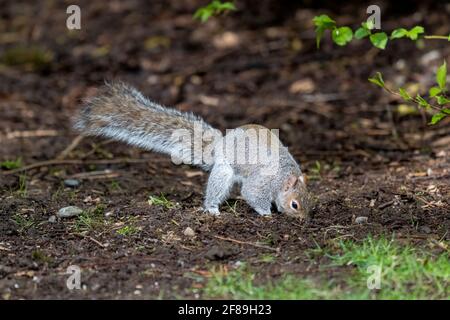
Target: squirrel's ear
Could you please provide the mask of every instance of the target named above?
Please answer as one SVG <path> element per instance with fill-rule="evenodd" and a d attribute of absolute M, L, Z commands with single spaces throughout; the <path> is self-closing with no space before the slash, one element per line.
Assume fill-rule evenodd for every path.
<path fill-rule="evenodd" d="M 299 179 L 305 186 L 307 183 L 307 176 L 305 175 L 301 175 L 300 174 Z"/>
<path fill-rule="evenodd" d="M 286 191 L 294 187 L 298 180 L 298 177 L 291 175 L 291 177 L 290 175 L 285 183 L 284 188 L 285 192 Z"/>

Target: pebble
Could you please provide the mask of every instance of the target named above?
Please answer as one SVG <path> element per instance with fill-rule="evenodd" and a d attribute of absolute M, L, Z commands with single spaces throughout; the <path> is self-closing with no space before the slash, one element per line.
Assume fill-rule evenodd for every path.
<path fill-rule="evenodd" d="M 432 232 L 431 228 L 427 226 L 422 226 L 421 228 L 420 226 L 420 231 L 424 232 L 424 233 L 428 234 Z"/>
<path fill-rule="evenodd" d="M 73 179 L 65 179 L 64 181 L 64 185 L 68 187 L 75 188 L 79 186 L 81 184 L 79 180 Z"/>
<path fill-rule="evenodd" d="M 56 221 L 56 217 L 57 216 L 53 215 L 49 217 L 48 222 L 51 223 L 55 223 Z"/>
<path fill-rule="evenodd" d="M 223 260 L 228 258 L 232 256 L 238 252 L 232 247 L 227 246 L 221 247 L 217 246 L 213 246 L 206 252 L 205 257 L 210 260 Z"/>
<path fill-rule="evenodd" d="M 184 235 L 189 237 L 193 237 L 195 236 L 195 232 L 192 228 L 188 227 L 184 230 L 183 235 L 184 233 Z"/>
<path fill-rule="evenodd" d="M 61 208 L 57 213 L 56 215 L 61 218 L 66 218 L 76 216 L 82 213 L 84 211 L 78 207 L 74 206 L 69 206 L 67 207 Z"/>
<path fill-rule="evenodd" d="M 105 217 L 109 217 L 113 215 L 115 213 L 113 211 L 109 211 L 104 214 Z"/>
<path fill-rule="evenodd" d="M 364 216 L 360 216 L 356 218 L 355 221 L 356 224 L 362 224 L 367 223 L 368 219 L 369 218 Z"/>

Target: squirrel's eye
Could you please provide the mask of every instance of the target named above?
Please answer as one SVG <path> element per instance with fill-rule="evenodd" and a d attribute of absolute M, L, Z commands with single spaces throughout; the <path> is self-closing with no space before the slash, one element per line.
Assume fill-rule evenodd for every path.
<path fill-rule="evenodd" d="M 296 210 L 298 209 L 298 205 L 297 201 L 292 201 L 291 203 L 291 207 Z"/>

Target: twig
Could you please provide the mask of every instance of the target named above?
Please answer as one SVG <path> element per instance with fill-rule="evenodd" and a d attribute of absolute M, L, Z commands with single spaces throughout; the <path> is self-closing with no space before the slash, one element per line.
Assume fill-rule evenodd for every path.
<path fill-rule="evenodd" d="M 121 175 L 108 169 L 107 170 L 95 171 L 87 172 L 83 172 L 69 176 L 68 178 L 73 179 L 86 179 L 90 180 L 101 179 L 115 178 L 119 176 Z"/>
<path fill-rule="evenodd" d="M 390 88 L 386 87 L 388 86 L 383 86 L 384 89 L 391 94 L 402 98 L 403 99 L 402 95 L 400 93 L 396 92 Z M 433 109 L 437 111 L 441 111 L 443 107 L 442 108 L 438 106 L 428 103 L 428 106 Z M 412 97 L 410 101 L 411 101 L 419 105 L 420 105 L 420 101 L 417 98 L 413 97 Z"/>
<path fill-rule="evenodd" d="M 87 235 L 84 235 L 80 233 L 73 233 L 73 234 L 78 236 L 89 240 L 100 246 L 101 248 L 105 248 L 105 245 L 100 242 L 92 237 Z"/>
<path fill-rule="evenodd" d="M 7 251 L 8 252 L 12 250 L 5 247 L 1 246 L 0 245 L 0 250 Z"/>
<path fill-rule="evenodd" d="M 107 266 L 124 264 L 128 264 L 132 262 L 138 263 L 149 262 L 154 262 L 164 264 L 168 262 L 165 260 L 160 259 L 152 257 L 146 257 L 140 256 L 139 259 L 133 260 L 134 257 L 127 257 L 126 259 L 120 260 L 110 260 L 102 261 L 80 264 L 78 265 L 82 268 L 103 267 Z M 176 271 L 172 271 L 172 273 L 176 273 L 181 274 L 180 272 Z"/>
<path fill-rule="evenodd" d="M 267 246 L 262 245 L 255 243 L 244 241 L 239 240 L 225 237 L 217 236 L 213 236 L 216 238 L 222 240 L 236 243 L 241 244 L 249 245 L 252 246 L 269 250 L 277 252 L 279 252 L 279 248 L 274 248 Z"/>
<path fill-rule="evenodd" d="M 57 156 L 57 159 L 63 159 L 80 144 L 81 140 L 82 141 L 84 137 L 85 136 L 79 135 L 78 136 L 74 138 L 72 142 Z"/>
<path fill-rule="evenodd" d="M 386 202 L 379 205 L 378 208 L 380 210 L 382 210 L 394 204 L 396 202 L 393 200 Z"/>
<path fill-rule="evenodd" d="M 7 175 L 19 173 L 24 171 L 28 171 L 32 169 L 43 167 L 59 165 L 76 165 L 99 164 L 106 164 L 129 163 L 143 163 L 151 160 L 148 158 L 138 159 L 118 158 L 120 159 L 96 160 L 66 160 L 62 159 L 62 160 L 57 159 L 39 162 L 25 166 L 24 167 L 12 170 L 1 172 L 2 175 Z"/>
<path fill-rule="evenodd" d="M 36 130 L 16 131 L 15 131 L 7 133 L 6 135 L 6 139 L 25 138 L 43 137 L 47 137 L 58 136 L 59 134 L 60 133 L 56 130 L 50 129 L 40 129 Z"/>
<path fill-rule="evenodd" d="M 450 174 L 443 174 L 443 175 L 425 176 L 414 176 L 409 179 L 418 180 L 426 180 L 443 179 L 450 178 Z"/>
<path fill-rule="evenodd" d="M 430 39 L 443 40 L 447 40 L 450 38 L 447 36 L 431 35 L 426 36 L 422 37 L 425 39 Z"/>
<path fill-rule="evenodd" d="M 81 156 L 81 159 L 84 159 L 95 153 L 98 149 L 99 147 L 104 146 L 105 146 L 114 142 L 116 141 L 114 139 L 110 139 L 94 144 L 94 145 L 91 150 L 87 152 Z"/>

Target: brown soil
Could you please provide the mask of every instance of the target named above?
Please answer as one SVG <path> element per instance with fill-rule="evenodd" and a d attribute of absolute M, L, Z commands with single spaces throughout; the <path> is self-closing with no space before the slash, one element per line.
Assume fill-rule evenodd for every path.
<path fill-rule="evenodd" d="M 152 99 L 182 110 L 192 110 L 222 130 L 247 123 L 259 123 L 271 128 L 279 128 L 282 141 L 287 144 L 310 178 L 310 189 L 318 197 L 313 219 L 307 225 L 277 213 L 269 218 L 259 217 L 238 197 L 233 198 L 217 218 L 202 213 L 200 208 L 207 175 L 195 168 L 173 165 L 168 158 L 102 139 L 85 138 L 66 158 L 92 161 L 85 164 L 68 164 L 45 166 L 14 174 L 0 174 L 0 293 L 2 298 L 163 298 L 194 297 L 191 288 L 202 286 L 196 280 L 216 265 L 234 266 L 237 261 L 245 262 L 257 270 L 261 279 L 275 278 L 286 273 L 326 277 L 319 269 L 322 258 L 311 259 L 306 250 L 329 245 L 336 239 L 360 239 L 383 234 L 420 245 L 449 238 L 450 173 L 449 120 L 430 128 L 420 114 L 403 115 L 395 111 L 399 102 L 366 81 L 377 70 L 393 82 L 418 82 L 427 85 L 434 80 L 433 70 L 449 53 L 448 44 L 435 42 L 427 43 L 427 50 L 420 50 L 408 41 L 394 42 L 388 50 L 378 51 L 363 41 L 339 49 L 326 38 L 320 50 L 315 48 L 311 19 L 315 14 L 330 13 L 344 23 L 363 21 L 366 5 L 358 6 L 359 15 L 354 15 L 354 5 L 341 8 L 307 8 L 297 5 L 279 9 L 272 0 L 256 6 L 253 1 L 242 2 L 239 11 L 203 24 L 193 21 L 191 15 L 202 1 L 146 1 L 108 2 L 78 1 L 82 11 L 82 30 L 67 32 L 65 7 L 58 2 L 0 1 L 0 53 L 19 47 L 24 51 L 51 52 L 51 60 L 5 63 L 0 69 L 0 161 L 22 158 L 24 164 L 56 159 L 77 135 L 71 129 L 71 119 L 82 98 L 92 94 L 104 79 L 120 79 L 136 86 Z M 420 7 L 419 12 L 426 20 L 417 22 L 415 13 L 400 13 L 386 4 L 383 25 L 386 30 L 421 23 L 437 33 L 448 30 L 448 13 L 443 9 Z M 76 218 L 48 222 L 59 208 L 75 205 L 87 210 L 102 206 L 107 215 L 86 232 L 76 231 Z M 67 290 L 65 269 L 71 265 L 81 266 L 83 290 Z M 148 196 L 162 194 L 178 204 L 174 209 L 148 205 Z M 76 189 L 64 187 L 63 180 L 75 174 L 90 172 Z M 125 226 L 134 226 L 139 232 L 123 236 L 116 231 Z M 93 178 L 92 171 L 107 170 L 113 176 Z M 439 58 L 427 63 L 424 55 L 433 49 Z M 368 224 L 354 224 L 354 218 L 367 215 Z M 196 232 L 194 238 L 183 234 L 188 226 Z M 275 261 L 263 262 L 261 258 L 273 253 Z M 117 159 L 149 159 L 127 163 Z M 31 137 L 16 137 L 19 132 L 29 132 Z"/>

